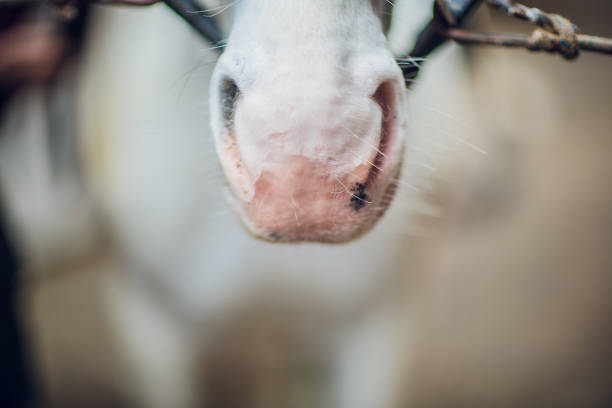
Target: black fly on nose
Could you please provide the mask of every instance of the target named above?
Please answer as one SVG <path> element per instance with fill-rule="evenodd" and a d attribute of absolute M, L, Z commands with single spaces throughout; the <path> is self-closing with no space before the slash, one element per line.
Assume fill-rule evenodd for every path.
<path fill-rule="evenodd" d="M 222 81 L 221 85 L 220 94 L 220 103 L 222 111 L 223 120 L 226 127 L 231 127 L 233 124 L 235 109 L 237 100 L 240 94 L 240 90 L 234 81 L 228 78 L 227 78 Z"/>
<path fill-rule="evenodd" d="M 366 185 L 360 183 L 356 183 L 351 189 L 352 197 L 351 195 L 350 204 L 351 208 L 356 212 L 362 208 L 369 203 L 369 197 L 366 191 Z"/>

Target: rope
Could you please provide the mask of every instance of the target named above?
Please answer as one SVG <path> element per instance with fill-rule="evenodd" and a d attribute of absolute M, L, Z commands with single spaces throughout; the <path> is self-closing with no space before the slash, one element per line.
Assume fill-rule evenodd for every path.
<path fill-rule="evenodd" d="M 577 34 L 578 28 L 567 19 L 559 15 L 549 15 L 550 19 L 552 32 L 539 27 L 533 32 L 528 41 L 526 46 L 529 50 L 536 51 L 558 52 L 565 58 L 569 60 L 577 58 L 580 53 L 580 42 Z"/>
<path fill-rule="evenodd" d="M 464 45 L 489 45 L 511 47 L 520 47 L 535 51 L 543 51 L 553 53 L 558 53 L 568 60 L 576 59 L 582 50 L 612 55 L 612 39 L 579 34 L 579 28 L 568 19 L 558 14 L 548 14 L 536 8 L 530 8 L 510 0 L 488 0 L 487 4 L 504 12 L 510 16 L 530 22 L 538 26 L 531 35 L 527 35 L 515 33 L 485 33 L 466 30 L 454 25 L 439 27 L 442 36 Z M 443 2 L 449 0 L 437 0 Z"/>
<path fill-rule="evenodd" d="M 434 17 L 418 36 L 415 46 L 408 56 L 397 60 L 402 70 L 408 88 L 418 75 L 421 67 L 413 61 L 417 59 L 421 60 L 450 39 L 464 45 L 485 45 L 526 48 L 532 51 L 544 51 L 554 53 L 558 53 L 568 60 L 576 59 L 580 54 L 581 50 L 594 52 L 608 55 L 612 55 L 612 39 L 600 37 L 578 34 L 579 30 L 571 21 L 564 17 L 556 14 L 548 14 L 536 8 L 531 8 L 511 0 L 434 0 Z M 460 28 L 463 22 L 482 2 L 501 11 L 512 17 L 527 21 L 538 26 L 531 35 L 527 35 L 516 33 L 489 33 L 477 32 Z"/>

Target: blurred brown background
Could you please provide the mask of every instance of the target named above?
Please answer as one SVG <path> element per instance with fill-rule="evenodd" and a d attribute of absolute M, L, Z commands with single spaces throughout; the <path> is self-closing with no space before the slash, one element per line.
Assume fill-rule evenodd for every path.
<path fill-rule="evenodd" d="M 612 404 L 612 129 L 612 58 L 584 53 L 577 62 L 566 63 L 559 57 L 512 50 L 448 46 L 429 60 L 421 78 L 409 93 L 412 121 L 409 141 L 420 137 L 420 163 L 436 169 L 425 184 L 413 218 L 392 220 L 402 228 L 402 234 L 389 234 L 389 262 L 398 279 L 386 293 L 395 297 L 397 322 L 403 345 L 397 407 L 605 407 Z M 79 160 L 83 163 L 83 192 L 57 200 L 64 204 L 34 206 L 37 198 L 51 190 L 33 164 L 16 163 L 2 176 L 13 180 L 27 170 L 32 192 L 24 192 L 19 183 L 5 180 L 26 264 L 21 302 L 44 406 L 151 406 L 158 394 L 181 394 L 180 387 L 154 375 L 157 366 L 180 371 L 170 365 L 173 341 L 142 321 L 142 336 L 166 345 L 152 351 L 159 364 L 126 357 L 137 354 L 121 331 L 123 303 L 118 299 L 125 286 L 136 287 L 148 299 L 142 303 L 131 288 L 126 294 L 141 308 L 156 308 L 139 316 L 164 316 L 178 326 L 189 325 L 189 301 L 178 301 L 162 289 L 171 279 L 150 285 L 144 275 L 163 259 L 170 274 L 190 268 L 178 260 L 189 250 L 203 253 L 202 241 L 216 249 L 242 239 L 218 192 L 221 183 L 206 136 L 206 86 L 214 58 L 185 26 L 164 9 L 157 6 L 148 11 L 95 8 L 77 81 L 80 106 Z M 572 1 L 532 1 L 530 5 L 567 16 L 589 34 L 612 37 L 612 2 L 604 0 Z M 474 17 L 474 27 L 485 30 L 526 30 L 525 25 L 484 10 Z M 303 351 L 310 332 L 272 324 L 270 332 Z M 140 125 L 158 112 L 154 101 L 165 98 L 175 111 L 165 127 Z M 207 224 L 193 241 L 185 239 L 193 225 L 220 211 L 224 236 Z M 237 327 L 218 332 L 246 340 L 212 350 L 248 349 L 249 332 Z M 275 251 L 257 248 L 269 262 L 250 263 L 249 268 L 273 269 Z M 37 139 L 33 136 L 25 147 L 0 147 L 5 155 L 29 154 Z M 423 10 L 428 1 L 403 0 L 401 10 Z M 272 383 L 258 382 L 271 393 L 288 385 L 271 374 Z M 213 171 L 204 191 L 195 196 L 190 191 Z M 178 199 L 168 201 L 148 192 L 161 189 Z M 194 210 L 188 203 L 204 200 L 210 206 Z M 322 357 L 311 350 L 303 353 L 314 361 Z M 188 138 L 178 136 L 185 131 L 201 130 Z M 265 312 L 252 319 L 274 319 Z M 203 365 L 224 364 L 212 359 Z M 168 213 L 150 208 L 169 207 Z M 182 218 L 166 214 L 192 214 Z M 157 172 L 160 160 L 166 168 Z M 272 361 L 284 361 L 272 353 Z"/>

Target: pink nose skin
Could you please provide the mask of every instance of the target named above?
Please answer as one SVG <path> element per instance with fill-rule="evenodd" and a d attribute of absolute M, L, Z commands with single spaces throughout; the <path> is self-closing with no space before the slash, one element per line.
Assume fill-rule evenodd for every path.
<path fill-rule="evenodd" d="M 397 108 L 400 95 L 395 81 L 388 81 L 381 84 L 373 95 L 353 95 L 349 98 L 305 88 L 294 90 L 289 97 L 284 91 L 259 90 L 255 87 L 237 99 L 233 121 L 226 126 L 217 144 L 220 159 L 233 193 L 236 205 L 244 222 L 252 233 L 263 239 L 288 242 L 302 241 L 341 242 L 350 240 L 369 230 L 384 213 L 393 197 L 400 166 L 402 143 L 397 136 L 398 130 Z"/>
<path fill-rule="evenodd" d="M 303 157 L 295 156 L 288 158 L 277 173 L 263 172 L 255 184 L 255 191 L 253 199 L 245 205 L 246 213 L 255 228 L 263 232 L 262 236 L 272 240 L 295 241 L 304 240 L 330 242 L 345 241 L 363 230 L 366 226 L 362 216 L 378 218 L 379 214 L 385 207 L 379 203 L 375 205 L 366 189 L 366 182 L 370 169 L 369 165 L 360 165 L 351 172 L 340 179 L 329 174 L 329 168 L 323 164 L 311 161 Z M 374 207 L 374 210 L 364 210 L 366 206 Z"/>

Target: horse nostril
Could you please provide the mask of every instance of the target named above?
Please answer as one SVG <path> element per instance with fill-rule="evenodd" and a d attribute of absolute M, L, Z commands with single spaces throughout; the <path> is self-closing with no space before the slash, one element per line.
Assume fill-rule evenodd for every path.
<path fill-rule="evenodd" d="M 221 81 L 220 93 L 219 97 L 223 120 L 226 127 L 230 127 L 233 123 L 236 104 L 238 98 L 240 94 L 240 90 L 236 84 L 231 78 L 226 78 Z"/>
<path fill-rule="evenodd" d="M 380 171 L 383 166 L 384 159 L 388 153 L 391 146 L 396 142 L 397 110 L 398 100 L 397 91 L 392 81 L 386 81 L 381 83 L 375 92 L 371 97 L 380 107 L 382 112 L 382 116 L 380 140 L 377 154 L 374 160 L 368 183 L 371 183 Z"/>

